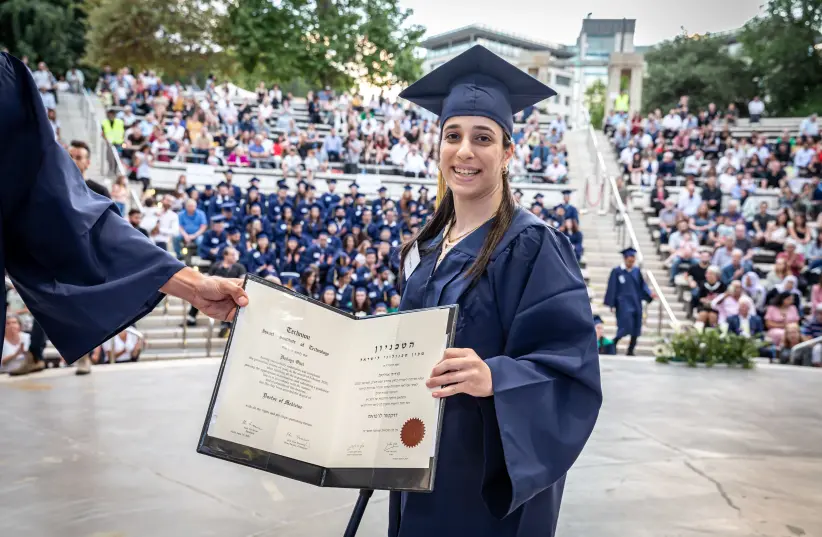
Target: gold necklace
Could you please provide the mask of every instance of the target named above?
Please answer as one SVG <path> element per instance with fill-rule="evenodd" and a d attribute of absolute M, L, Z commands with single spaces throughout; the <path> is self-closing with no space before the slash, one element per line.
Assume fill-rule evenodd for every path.
<path fill-rule="evenodd" d="M 443 252 L 448 250 L 461 240 L 461 239 L 475 231 L 486 222 L 482 222 L 474 228 L 462 233 L 455 238 L 450 238 L 451 228 L 451 224 L 449 224 L 443 239 Z"/>

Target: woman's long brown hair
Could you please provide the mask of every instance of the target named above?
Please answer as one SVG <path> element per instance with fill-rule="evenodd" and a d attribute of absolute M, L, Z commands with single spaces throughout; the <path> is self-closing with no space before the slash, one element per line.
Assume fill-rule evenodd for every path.
<path fill-rule="evenodd" d="M 465 275 L 473 278 L 472 285 L 476 284 L 488 265 L 491 256 L 509 227 L 515 214 L 516 202 L 511 191 L 508 170 L 504 169 L 502 173 L 502 200 L 499 208 L 494 218 L 487 236 L 478 256 Z M 446 189 L 442 199 L 437 201 L 437 207 L 432 217 L 416 235 L 402 246 L 400 255 L 401 259 L 399 281 L 404 282 L 404 265 L 406 257 L 415 243 L 420 244 L 420 255 L 428 253 L 428 249 L 423 250 L 422 245 L 439 235 L 447 225 L 453 222 L 455 218 L 455 208 L 452 189 Z M 503 151 L 508 150 L 513 144 L 511 137 L 503 131 Z M 440 170 L 438 180 L 444 183 Z"/>

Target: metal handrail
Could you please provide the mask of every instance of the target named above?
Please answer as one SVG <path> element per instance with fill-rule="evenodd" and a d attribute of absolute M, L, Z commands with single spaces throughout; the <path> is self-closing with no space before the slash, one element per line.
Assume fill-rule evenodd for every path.
<path fill-rule="evenodd" d="M 820 336 L 798 344 L 791 348 L 790 357 L 790 363 L 795 364 L 799 353 L 808 350 L 812 351 L 817 344 L 822 344 L 822 336 Z M 802 360 L 803 364 L 801 365 L 812 365 L 812 355 L 810 356 L 805 355 Z"/>
<path fill-rule="evenodd" d="M 609 202 L 613 201 L 617 210 L 614 217 L 621 217 L 621 224 L 620 241 L 624 247 L 627 233 L 628 244 L 637 251 L 637 263 L 656 296 L 659 303 L 659 311 L 657 333 L 661 334 L 663 309 L 667 315 L 669 325 L 676 331 L 680 329 L 680 324 L 675 315 L 652 271 L 643 268 L 644 258 L 630 217 L 620 197 L 614 176 L 607 173 L 604 158 L 599 148 L 593 128 L 589 125 L 589 134 L 597 159 L 598 171 L 604 179 L 606 193 L 603 200 L 600 214 L 608 213 Z"/>

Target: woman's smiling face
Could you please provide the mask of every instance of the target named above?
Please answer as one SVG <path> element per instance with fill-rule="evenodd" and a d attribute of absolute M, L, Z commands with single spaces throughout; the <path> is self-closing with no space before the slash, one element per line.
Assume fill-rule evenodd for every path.
<path fill-rule="evenodd" d="M 478 116 L 461 116 L 449 118 L 444 127 L 440 149 L 440 166 L 444 179 L 455 195 L 465 199 L 483 197 L 500 188 L 502 184 L 502 173 L 513 153 L 513 144 L 507 151 L 503 149 L 503 130 L 494 120 Z"/>

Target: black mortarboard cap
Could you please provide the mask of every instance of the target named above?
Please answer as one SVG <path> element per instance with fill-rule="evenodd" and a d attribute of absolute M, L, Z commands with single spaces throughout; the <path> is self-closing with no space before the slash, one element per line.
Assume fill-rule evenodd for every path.
<path fill-rule="evenodd" d="M 563 196 L 570 196 L 572 193 L 572 191 L 567 189 L 561 192 Z"/>
<path fill-rule="evenodd" d="M 404 186 L 404 190 L 407 191 L 411 191 L 413 187 L 409 184 L 407 184 Z"/>
<path fill-rule="evenodd" d="M 211 223 L 224 223 L 225 221 L 225 217 L 221 215 L 216 215 L 211 217 Z"/>
<path fill-rule="evenodd" d="M 260 238 L 270 239 L 270 238 L 267 233 L 263 232 L 260 233 L 256 235 L 257 240 L 262 239 Z"/>
<path fill-rule="evenodd" d="M 604 322 L 601 317 L 602 316 L 596 315 L 593 316 L 594 323 L 595 325 L 600 324 L 604 324 Z"/>
<path fill-rule="evenodd" d="M 221 207 L 222 210 L 234 210 L 237 206 L 235 202 L 231 201 L 222 204 Z"/>
<path fill-rule="evenodd" d="M 388 189 L 384 186 L 381 186 L 377 191 L 381 193 L 382 192 L 386 192 L 387 190 Z"/>
<path fill-rule="evenodd" d="M 259 183 L 260 181 L 260 179 L 258 177 L 254 176 L 248 181 L 253 184 L 254 183 Z"/>
<path fill-rule="evenodd" d="M 398 95 L 440 116 L 442 126 L 449 118 L 457 116 L 481 116 L 494 120 L 510 135 L 513 130 L 513 115 L 529 106 L 556 95 L 555 91 L 530 75 L 480 45 L 475 46 L 438 67 L 404 90 Z"/>
<path fill-rule="evenodd" d="M 358 183 L 354 182 L 352 182 L 349 186 L 349 188 L 359 188 L 359 187 Z"/>
<path fill-rule="evenodd" d="M 204 190 L 211 190 L 213 189 L 213 185 L 209 184 L 207 184 L 204 186 Z"/>
<path fill-rule="evenodd" d="M 621 254 L 625 257 L 630 257 L 634 256 L 635 257 L 637 252 L 632 246 L 621 251 Z"/>

